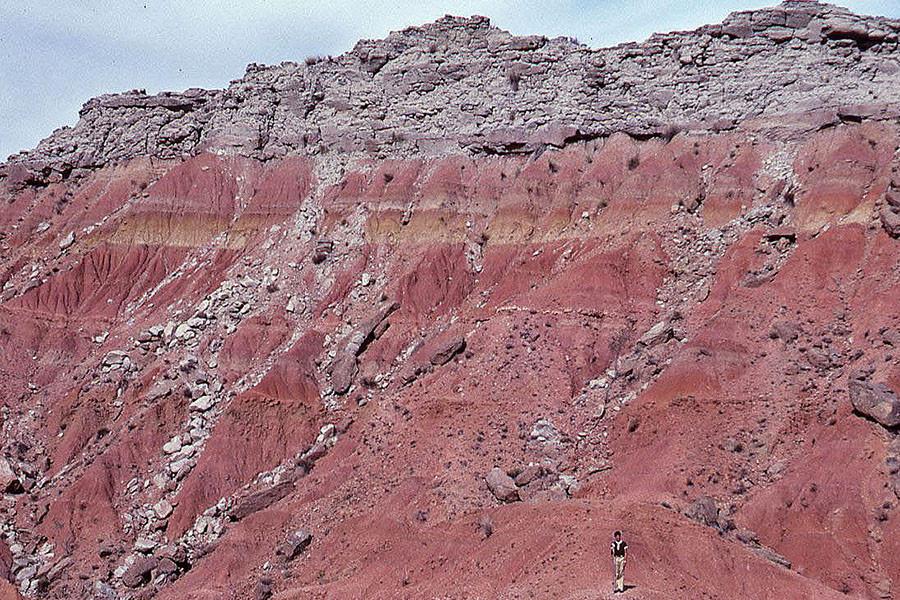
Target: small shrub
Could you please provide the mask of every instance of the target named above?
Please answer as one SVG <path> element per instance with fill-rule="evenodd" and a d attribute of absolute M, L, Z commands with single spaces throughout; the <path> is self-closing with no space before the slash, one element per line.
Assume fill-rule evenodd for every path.
<path fill-rule="evenodd" d="M 640 158 L 636 155 L 630 158 L 627 163 L 627 167 L 629 171 L 634 171 L 640 164 Z"/>

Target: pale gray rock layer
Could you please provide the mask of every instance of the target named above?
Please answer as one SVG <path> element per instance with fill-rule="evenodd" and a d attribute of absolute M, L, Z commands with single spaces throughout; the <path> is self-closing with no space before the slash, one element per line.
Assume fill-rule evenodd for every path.
<path fill-rule="evenodd" d="M 206 151 L 267 159 L 291 155 L 362 153 L 377 157 L 395 157 L 527 152 L 621 132 L 638 137 L 664 136 L 678 129 L 728 129 L 746 120 L 832 110 L 834 117 L 856 120 L 894 111 L 900 106 L 900 20 L 860 16 L 831 5 L 803 0 L 786 2 L 775 8 L 731 14 L 722 24 L 704 26 L 694 31 L 657 34 L 645 41 L 594 50 L 568 38 L 516 37 L 491 25 L 486 17 L 445 17 L 433 23 L 392 33 L 384 40 L 363 40 L 343 56 L 269 66 L 250 64 L 244 76 L 223 90 L 192 89 L 149 96 L 140 91 L 100 96 L 85 103 L 76 126 L 59 129 L 31 151 L 12 156 L 0 172 L 12 184 L 42 183 L 136 157 L 178 158 Z"/>

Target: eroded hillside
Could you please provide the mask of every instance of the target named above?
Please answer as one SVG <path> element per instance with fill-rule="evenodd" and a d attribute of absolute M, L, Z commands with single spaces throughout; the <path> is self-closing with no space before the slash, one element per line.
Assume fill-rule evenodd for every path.
<path fill-rule="evenodd" d="M 49 598 L 598 598 L 610 593 L 607 543 L 612 529 L 623 528 L 631 546 L 628 596 L 644 598 L 891 598 L 900 584 L 900 171 L 900 24 L 812 2 L 790 2 L 773 9 L 732 15 L 725 23 L 596 51 L 569 40 L 509 36 L 481 18 L 450 18 L 359 44 L 342 57 L 251 69 L 226 90 L 148 96 L 135 92 L 90 100 L 78 122 L 0 167 L 0 399 L 3 421 L 3 537 L 0 547 L 0 597 Z"/>

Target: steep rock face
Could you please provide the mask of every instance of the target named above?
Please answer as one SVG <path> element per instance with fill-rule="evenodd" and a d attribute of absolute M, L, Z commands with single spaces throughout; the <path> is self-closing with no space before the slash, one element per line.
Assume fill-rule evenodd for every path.
<path fill-rule="evenodd" d="M 774 9 L 732 15 L 725 23 L 606 50 L 591 51 L 570 41 L 512 37 L 480 19 L 450 18 L 359 45 L 348 55 L 307 65 L 256 66 L 226 91 L 107 96 L 88 102 L 78 124 L 3 165 L 0 253 L 0 397 L 6 489 L 0 571 L 31 598 L 604 597 L 610 585 L 601 560 L 611 530 L 624 529 L 635 559 L 627 574 L 642 597 L 889 598 L 900 584 L 897 432 L 853 413 L 861 382 L 890 399 L 900 391 L 900 247 L 882 214 L 893 207 L 898 178 L 897 24 L 810 2 L 791 2 Z M 302 529 L 302 551 L 284 551 Z M 692 519 L 702 505 L 714 519 Z"/>
<path fill-rule="evenodd" d="M 53 181 L 70 174 L 137 157 L 178 158 L 201 151 L 224 152 L 267 159 L 291 154 L 356 153 L 393 156 L 525 152 L 622 131 L 638 136 L 670 135 L 678 129 L 726 129 L 747 118 L 819 111 L 812 128 L 832 119 L 856 120 L 877 115 L 896 116 L 900 85 L 900 67 L 896 60 L 900 21 L 860 17 L 837 7 L 801 0 L 763 11 L 736 13 L 721 24 L 703 27 L 695 31 L 655 35 L 645 42 L 594 50 L 567 38 L 516 37 L 494 27 L 484 17 L 446 17 L 434 23 L 393 33 L 387 39 L 360 41 L 352 51 L 338 57 L 272 66 L 251 65 L 244 76 L 225 90 L 191 90 L 149 96 L 139 91 L 98 97 L 85 104 L 76 127 L 60 129 L 33 151 L 12 157 L 4 172 L 13 185 Z"/>

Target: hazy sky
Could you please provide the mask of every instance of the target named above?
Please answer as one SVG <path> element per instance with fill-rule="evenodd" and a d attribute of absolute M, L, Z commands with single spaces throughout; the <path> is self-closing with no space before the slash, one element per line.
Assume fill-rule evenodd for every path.
<path fill-rule="evenodd" d="M 79 107 L 89 98 L 104 93 L 144 87 L 150 92 L 198 87 L 220 88 L 242 75 L 249 62 L 272 63 L 301 59 L 314 54 L 339 54 L 350 49 L 358 38 L 381 38 L 390 31 L 433 20 L 445 14 L 489 16 L 494 24 L 518 34 L 568 35 L 594 47 L 641 39 L 656 31 L 687 29 L 720 20 L 731 11 L 774 5 L 778 0 L 513 0 L 416 0 L 409 2 L 346 0 L 62 0 L 0 0 L 0 161 L 13 152 L 32 147 L 59 126 L 75 123 Z M 862 13 L 900 17 L 900 0 L 845 0 L 840 3 Z"/>

